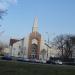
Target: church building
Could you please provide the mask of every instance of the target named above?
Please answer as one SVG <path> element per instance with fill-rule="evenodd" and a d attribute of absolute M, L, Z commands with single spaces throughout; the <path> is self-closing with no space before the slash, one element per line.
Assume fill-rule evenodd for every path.
<path fill-rule="evenodd" d="M 11 42 L 13 44 L 10 44 L 10 52 L 11 56 L 18 57 L 22 57 L 28 59 L 32 59 L 43 60 L 47 60 L 50 56 L 50 52 L 49 51 L 50 49 L 51 48 L 46 45 L 44 40 L 42 36 L 38 31 L 38 19 L 39 18 L 35 17 L 32 29 L 32 31 L 28 36 L 23 38 L 19 40 L 14 41 L 13 43 Z"/>

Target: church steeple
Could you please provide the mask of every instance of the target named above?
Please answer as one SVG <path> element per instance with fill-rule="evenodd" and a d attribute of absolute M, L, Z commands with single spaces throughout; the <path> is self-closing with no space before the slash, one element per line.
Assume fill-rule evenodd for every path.
<path fill-rule="evenodd" d="M 32 28 L 32 32 L 38 32 L 38 17 L 36 16 L 34 20 L 33 27 Z"/>

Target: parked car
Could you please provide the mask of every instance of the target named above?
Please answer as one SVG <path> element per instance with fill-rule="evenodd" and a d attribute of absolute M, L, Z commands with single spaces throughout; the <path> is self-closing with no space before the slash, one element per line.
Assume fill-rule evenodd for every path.
<path fill-rule="evenodd" d="M 57 61 L 56 59 L 55 64 L 57 64 L 61 65 L 62 63 L 62 61 L 58 60 Z"/>
<path fill-rule="evenodd" d="M 0 59 L 5 60 L 12 60 L 12 57 L 10 56 L 4 56 Z"/>
<path fill-rule="evenodd" d="M 22 59 L 26 62 L 29 62 L 30 60 L 26 58 Z"/>
<path fill-rule="evenodd" d="M 41 63 L 45 64 L 46 62 L 46 60 L 40 60 L 40 64 Z"/>
<path fill-rule="evenodd" d="M 16 60 L 19 61 L 24 61 L 23 57 L 17 57 Z"/>
<path fill-rule="evenodd" d="M 54 60 L 47 60 L 46 63 L 49 64 L 56 64 Z"/>

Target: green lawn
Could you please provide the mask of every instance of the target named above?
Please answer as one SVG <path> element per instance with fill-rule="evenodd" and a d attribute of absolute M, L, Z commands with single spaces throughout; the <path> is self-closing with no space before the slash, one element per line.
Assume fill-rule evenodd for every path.
<path fill-rule="evenodd" d="M 39 64 L 30 64 L 22 62 L 18 62 L 8 61 L 0 61 L 0 75 L 75 75 L 75 67 L 74 66 L 70 66 L 58 65 L 53 65 Z"/>

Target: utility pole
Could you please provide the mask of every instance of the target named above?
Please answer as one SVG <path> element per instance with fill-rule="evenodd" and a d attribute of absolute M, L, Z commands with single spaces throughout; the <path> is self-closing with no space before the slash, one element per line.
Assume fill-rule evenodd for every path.
<path fill-rule="evenodd" d="M 47 31 L 46 33 L 48 37 L 47 42 L 48 46 L 47 47 L 47 60 L 48 58 L 48 53 L 49 47 L 48 49 L 49 43 L 49 33 Z"/>
<path fill-rule="evenodd" d="M 52 35 L 49 37 L 49 33 L 48 32 L 46 32 L 46 35 L 47 35 L 47 41 L 46 42 L 48 46 L 47 46 L 47 58 L 51 57 L 51 50 L 50 50 L 51 46 L 50 46 L 50 42 L 52 38 L 51 39 L 52 35 L 55 35 L 55 33 L 52 33 Z M 48 53 L 50 52 L 50 57 Z M 49 48 L 50 47 L 50 48 Z M 50 50 L 50 51 L 49 50 Z"/>

